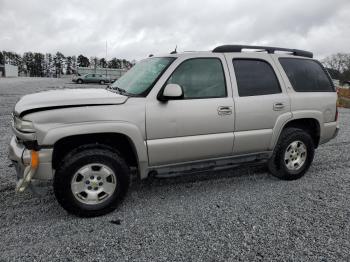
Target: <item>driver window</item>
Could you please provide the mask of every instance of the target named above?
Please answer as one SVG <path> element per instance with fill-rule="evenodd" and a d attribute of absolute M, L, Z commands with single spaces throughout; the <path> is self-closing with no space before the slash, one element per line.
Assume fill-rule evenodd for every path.
<path fill-rule="evenodd" d="M 176 69 L 168 80 L 166 84 L 176 84 L 180 85 L 183 89 L 184 93 L 184 99 L 203 98 L 209 98 L 226 97 L 226 87 L 224 74 L 222 65 L 220 59 L 216 58 L 192 58 L 181 63 Z"/>

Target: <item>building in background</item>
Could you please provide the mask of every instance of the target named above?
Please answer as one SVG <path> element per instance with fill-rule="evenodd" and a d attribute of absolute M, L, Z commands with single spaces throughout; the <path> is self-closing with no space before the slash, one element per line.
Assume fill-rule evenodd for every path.
<path fill-rule="evenodd" d="M 10 65 L 11 64 L 6 64 L 4 65 L 0 65 L 0 77 L 18 77 L 18 66 Z"/>

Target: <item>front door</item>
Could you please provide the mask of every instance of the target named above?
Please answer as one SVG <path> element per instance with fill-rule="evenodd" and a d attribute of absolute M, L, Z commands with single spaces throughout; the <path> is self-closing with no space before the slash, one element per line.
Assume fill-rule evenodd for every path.
<path fill-rule="evenodd" d="M 147 142 L 150 166 L 155 166 L 221 157 L 231 155 L 233 146 L 234 114 L 234 106 L 232 96 L 231 84 L 228 78 L 228 72 L 223 55 L 214 53 L 211 57 L 191 57 L 179 58 L 174 62 L 173 71 L 165 81 L 163 86 L 170 83 L 179 85 L 183 88 L 184 94 L 184 98 L 180 100 L 172 100 L 165 102 L 159 101 L 155 98 L 148 99 L 146 106 L 146 120 Z"/>

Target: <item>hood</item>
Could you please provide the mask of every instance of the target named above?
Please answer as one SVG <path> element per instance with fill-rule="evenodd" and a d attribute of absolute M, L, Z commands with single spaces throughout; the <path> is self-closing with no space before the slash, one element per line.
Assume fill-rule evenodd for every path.
<path fill-rule="evenodd" d="M 128 97 L 103 89 L 64 89 L 62 90 L 56 90 L 46 91 L 28 95 L 23 96 L 18 102 L 15 106 L 14 110 L 16 115 L 22 116 L 27 113 L 38 111 L 61 108 L 70 107 L 88 106 L 107 105 L 114 105 L 121 104 L 125 103 Z"/>

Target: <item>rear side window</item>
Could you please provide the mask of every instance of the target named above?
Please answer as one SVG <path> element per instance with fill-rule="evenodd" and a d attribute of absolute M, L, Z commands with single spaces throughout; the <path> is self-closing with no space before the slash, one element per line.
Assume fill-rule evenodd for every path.
<path fill-rule="evenodd" d="M 300 92 L 333 92 L 334 88 L 331 80 L 321 65 L 321 64 L 316 61 L 307 59 L 283 58 L 278 58 L 291 83 L 295 91 Z"/>
<path fill-rule="evenodd" d="M 234 59 L 233 62 L 238 88 L 238 92 L 240 97 L 249 96 L 266 95 L 271 94 L 280 93 L 281 91 L 279 83 L 274 71 L 270 64 L 265 61 L 261 60 L 247 59 Z"/>

